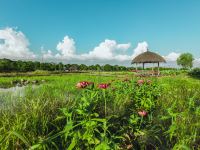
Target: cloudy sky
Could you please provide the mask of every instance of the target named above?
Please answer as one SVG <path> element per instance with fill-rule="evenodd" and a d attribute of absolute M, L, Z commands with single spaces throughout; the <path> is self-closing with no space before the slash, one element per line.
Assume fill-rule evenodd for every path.
<path fill-rule="evenodd" d="M 200 1 L 194 0 L 169 0 L 165 1 L 155 0 L 69 0 L 54 0 L 48 1 L 30 0 L 0 0 L 0 58 L 39 60 L 69 63 L 102 64 L 108 63 L 113 64 L 120 64 L 130 66 L 130 62 L 134 57 L 148 49 L 162 55 L 168 62 L 165 66 L 174 66 L 176 58 L 182 53 L 189 52 L 193 54 L 195 58 L 195 67 L 200 65 L 200 13 Z"/>

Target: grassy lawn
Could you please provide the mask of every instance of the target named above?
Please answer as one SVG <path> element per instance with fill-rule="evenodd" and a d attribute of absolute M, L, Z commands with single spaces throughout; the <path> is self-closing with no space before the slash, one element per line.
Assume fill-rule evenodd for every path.
<path fill-rule="evenodd" d="M 45 80 L 45 82 L 37 86 L 37 88 L 33 88 L 31 83 L 25 88 L 23 96 L 2 93 L 0 92 L 0 145 L 1 149 L 98 149 L 180 149 L 196 149 L 200 148 L 200 88 L 200 80 L 191 78 L 183 74 L 178 75 L 171 77 L 155 77 L 141 78 L 133 76 L 131 72 L 91 72 L 93 73 L 52 75 L 44 76 L 27 76 L 5 77 L 0 77 L 0 87 L 8 87 L 12 86 L 10 81 L 23 79 L 32 81 L 36 80 L 40 81 Z M 95 82 L 93 84 L 77 89 L 76 84 L 81 81 Z M 97 84 L 106 83 L 108 87 L 103 88 Z"/>

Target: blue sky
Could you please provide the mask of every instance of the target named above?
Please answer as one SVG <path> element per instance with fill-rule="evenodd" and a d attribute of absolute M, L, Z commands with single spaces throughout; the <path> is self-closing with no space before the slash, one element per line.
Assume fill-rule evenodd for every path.
<path fill-rule="evenodd" d="M 137 47 L 138 43 L 147 41 L 149 49 L 160 53 L 161 55 L 166 56 L 172 52 L 178 53 L 191 52 L 196 58 L 200 57 L 200 48 L 199 44 L 200 34 L 200 1 L 196 0 L 168 0 L 164 1 L 158 0 L 81 0 L 51 0 L 47 1 L 31 0 L 0 0 L 0 29 L 3 30 L 7 27 L 12 28 L 16 32 L 21 31 L 29 41 L 30 45 L 28 47 L 33 53 L 39 54 L 43 45 L 43 50 L 51 50 L 51 52 L 56 54 L 58 50 L 56 50 L 57 45 L 67 36 L 75 41 L 76 54 L 82 54 L 91 51 L 106 39 L 114 40 L 118 43 L 131 43 L 131 45 L 126 51 L 126 55 L 130 55 L 133 53 L 133 49 Z"/>

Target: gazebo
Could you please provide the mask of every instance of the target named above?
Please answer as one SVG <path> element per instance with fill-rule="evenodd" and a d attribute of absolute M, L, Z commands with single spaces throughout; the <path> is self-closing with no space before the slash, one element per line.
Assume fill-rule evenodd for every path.
<path fill-rule="evenodd" d="M 137 69 L 137 64 L 143 64 L 143 69 L 144 71 L 144 67 L 145 63 L 157 63 L 158 65 L 158 75 L 159 73 L 159 66 L 161 62 L 165 62 L 164 63 L 166 62 L 164 58 L 156 53 L 152 52 L 148 50 L 147 51 L 137 56 L 132 60 L 132 64 L 136 64 L 136 71 Z M 153 72 L 153 67 L 152 70 Z"/>

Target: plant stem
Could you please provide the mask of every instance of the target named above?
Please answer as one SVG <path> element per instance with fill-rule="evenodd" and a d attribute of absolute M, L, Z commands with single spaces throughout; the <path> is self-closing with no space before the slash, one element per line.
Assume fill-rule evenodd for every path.
<path fill-rule="evenodd" d="M 106 118 L 107 110 L 106 111 L 107 103 L 105 94 L 105 90 L 103 90 L 104 102 L 104 109 L 105 113 L 104 111 L 105 115 L 105 119 Z"/>

